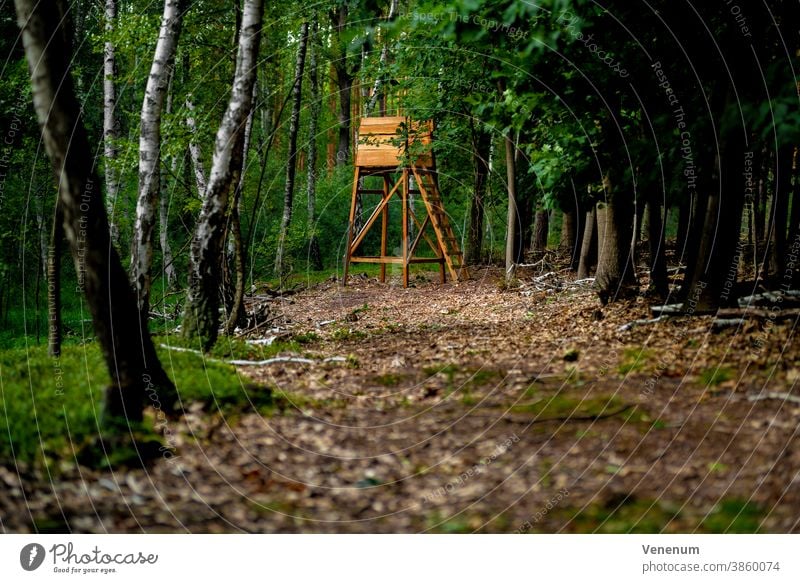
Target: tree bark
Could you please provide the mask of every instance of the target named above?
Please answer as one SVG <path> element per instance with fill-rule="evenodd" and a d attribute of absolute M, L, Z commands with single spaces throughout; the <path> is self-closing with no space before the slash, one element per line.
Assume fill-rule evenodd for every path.
<path fill-rule="evenodd" d="M 560 236 L 559 246 L 562 251 L 572 251 L 575 246 L 575 242 L 577 238 L 576 231 L 576 211 L 573 209 L 562 211 L 562 224 Z"/>
<path fill-rule="evenodd" d="M 517 221 L 516 188 L 515 182 L 516 178 L 515 165 L 515 145 L 509 131 L 504 138 L 506 157 L 507 189 L 508 201 L 506 243 L 505 262 L 505 279 L 506 283 L 511 283 L 515 277 L 516 266 L 515 259 L 515 250 Z"/>
<path fill-rule="evenodd" d="M 169 240 L 168 209 L 170 195 L 167 181 L 160 177 L 159 180 L 160 189 L 159 206 L 159 242 L 162 253 L 163 270 L 166 278 L 167 287 L 170 289 L 176 289 L 177 285 L 177 275 L 173 259 L 171 247 Z M 168 114 L 172 112 L 172 105 L 173 101 L 172 90 L 173 73 L 169 75 L 168 90 L 166 108 Z M 177 172 L 177 159 L 173 156 L 170 160 L 170 166 L 174 176 Z M 162 175 L 163 173 L 160 163 L 158 171 Z"/>
<path fill-rule="evenodd" d="M 343 166 L 347 164 L 350 156 L 351 142 L 351 99 L 354 74 L 349 71 L 348 62 L 347 46 L 343 39 L 348 17 L 348 8 L 346 3 L 341 3 L 337 11 L 332 14 L 332 24 L 335 31 L 335 38 L 334 42 L 338 53 L 332 63 L 335 72 L 338 89 L 340 106 L 338 114 L 338 136 L 336 160 L 336 166 Z"/>
<path fill-rule="evenodd" d="M 253 87 L 252 106 L 248 115 L 243 138 L 243 145 L 239 178 L 234 195 L 228 237 L 229 237 L 230 253 L 233 257 L 235 282 L 232 301 L 225 327 L 225 335 L 232 335 L 236 328 L 244 323 L 246 316 L 244 305 L 245 271 L 246 251 L 243 241 L 241 225 L 241 217 L 243 210 L 242 200 L 246 173 L 247 161 L 250 145 L 258 92 L 258 83 L 254 82 Z"/>
<path fill-rule="evenodd" d="M 471 198 L 469 216 L 469 226 L 465 257 L 466 264 L 481 264 L 483 251 L 483 237 L 485 210 L 485 200 L 489 177 L 489 165 L 491 156 L 492 142 L 490 134 L 482 130 L 473 128 L 472 136 L 472 147 L 474 166 L 473 194 Z"/>
<path fill-rule="evenodd" d="M 316 197 L 317 163 L 318 156 L 317 147 L 317 139 L 318 125 L 321 109 L 321 100 L 317 59 L 318 25 L 315 19 L 312 26 L 309 50 L 309 69 L 310 103 L 307 156 L 308 160 L 307 173 L 307 220 L 309 241 L 308 254 L 310 267 L 317 272 L 323 268 L 320 248 L 317 234 L 316 213 Z"/>
<path fill-rule="evenodd" d="M 646 206 L 647 213 L 648 241 L 650 260 L 650 278 L 649 291 L 657 297 L 663 299 L 667 297 L 669 291 L 667 277 L 665 253 L 665 215 L 662 216 L 661 205 L 652 195 Z"/>
<path fill-rule="evenodd" d="M 577 274 L 577 279 L 584 279 L 588 278 L 591 270 L 596 262 L 597 252 L 597 241 L 598 235 L 596 225 L 596 215 L 595 206 L 593 203 L 590 208 L 586 213 L 585 222 Z"/>
<path fill-rule="evenodd" d="M 374 81 L 372 92 L 365 107 L 365 115 L 370 116 L 378 101 L 384 82 L 382 77 L 384 68 L 388 57 L 388 43 L 384 42 L 381 51 L 379 62 L 379 68 L 380 72 Z M 393 20 L 398 9 L 399 0 L 391 0 L 387 20 L 390 24 Z M 385 115 L 385 111 L 382 111 L 381 115 Z M 383 108 L 385 110 L 385 101 Z"/>
<path fill-rule="evenodd" d="M 207 183 L 205 168 L 201 148 L 198 139 L 198 134 L 195 116 L 195 108 L 191 96 L 187 96 L 185 102 L 185 106 L 188 112 L 185 120 L 187 127 L 190 131 L 191 137 L 188 147 L 192 166 L 193 167 L 198 196 L 202 198 L 205 194 Z"/>
<path fill-rule="evenodd" d="M 71 54 L 65 23 L 65 4 L 57 0 L 15 0 L 25 52 L 31 73 L 34 106 L 42 132 L 43 141 L 57 180 L 65 234 L 69 242 L 78 276 L 78 284 L 85 296 L 92 318 L 94 329 L 112 380 L 112 386 L 106 391 L 105 414 L 141 421 L 146 387 L 158 387 L 163 406 L 169 409 L 174 388 L 162 368 L 144 322 L 140 319 L 134 296 L 116 250 L 111 243 L 108 219 L 101 193 L 100 182 L 95 173 L 88 138 L 80 117 L 80 107 L 76 98 L 69 69 Z"/>
<path fill-rule="evenodd" d="M 770 220 L 769 278 L 773 285 L 779 284 L 784 276 L 786 265 L 787 220 L 789 211 L 789 203 L 791 195 L 791 188 L 793 153 L 793 146 L 784 145 L 780 147 L 775 158 L 776 162 L 772 210 Z"/>
<path fill-rule="evenodd" d="M 284 194 L 284 204 L 282 218 L 279 231 L 275 264 L 275 273 L 281 279 L 284 275 L 284 259 L 286 240 L 293 213 L 293 204 L 297 157 L 297 137 L 299 129 L 301 104 L 302 100 L 302 83 L 308 37 L 308 23 L 302 23 L 297 53 L 292 98 L 293 105 L 290 118 L 288 156 Z"/>
<path fill-rule="evenodd" d="M 632 260 L 631 245 L 634 214 L 632 206 L 622 193 L 617 193 L 609 170 L 604 177 L 603 182 L 606 199 L 602 244 L 599 253 L 595 285 L 599 299 L 604 304 L 632 296 L 635 292 L 636 281 Z M 598 223 L 602 219 L 598 214 Z"/>
<path fill-rule="evenodd" d="M 147 321 L 152 276 L 151 272 L 153 257 L 153 233 L 156 220 L 156 205 L 160 191 L 161 123 L 162 111 L 173 66 L 182 23 L 186 0 L 165 0 L 159 35 L 146 87 L 141 113 L 141 130 L 139 144 L 139 174 L 138 193 L 131 259 L 131 277 L 137 297 L 137 303 L 143 319 Z"/>
<path fill-rule="evenodd" d="M 535 215 L 533 231 L 533 241 L 532 247 L 534 252 L 540 253 L 546 251 L 549 233 L 549 211 L 545 209 L 540 209 L 536 211 Z"/>
<path fill-rule="evenodd" d="M 105 167 L 106 205 L 109 218 L 111 237 L 116 244 L 119 239 L 119 230 L 115 220 L 115 210 L 119 188 L 119 179 L 114 164 L 117 158 L 118 151 L 116 142 L 119 138 L 119 123 L 116 113 L 116 99 L 115 80 L 116 72 L 115 47 L 110 37 L 114 30 L 117 16 L 117 5 L 116 0 L 105 0 L 105 33 L 107 37 L 104 44 L 104 79 L 103 83 L 104 101 L 103 124 Z"/>
<path fill-rule="evenodd" d="M 242 156 L 243 142 L 240 138 L 252 105 L 253 85 L 256 79 L 256 70 L 263 12 L 263 0 L 246 0 L 243 8 L 242 29 L 239 39 L 234 82 L 229 103 L 217 133 L 211 172 L 191 247 L 190 260 L 189 287 L 183 325 L 184 335 L 190 338 L 199 338 L 203 349 L 208 350 L 216 341 L 219 331 L 219 290 L 221 257 L 224 240 L 224 227 L 227 216 L 230 190 L 237 178 L 232 170 L 237 166 L 236 159 Z"/>

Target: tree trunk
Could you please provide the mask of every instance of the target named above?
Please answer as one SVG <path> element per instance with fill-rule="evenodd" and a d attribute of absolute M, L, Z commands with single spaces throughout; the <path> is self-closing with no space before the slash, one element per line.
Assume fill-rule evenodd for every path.
<path fill-rule="evenodd" d="M 661 205 L 652 195 L 646 206 L 647 214 L 648 238 L 650 261 L 650 280 L 649 291 L 660 299 L 665 299 L 669 292 L 667 276 L 665 253 L 665 214 L 662 218 Z"/>
<path fill-rule="evenodd" d="M 793 150 L 792 146 L 781 146 L 775 158 L 776 163 L 772 212 L 770 219 L 770 241 L 769 264 L 770 281 L 775 285 L 780 284 L 786 270 L 786 252 L 787 222 L 791 189 Z"/>
<path fill-rule="evenodd" d="M 116 244 L 119 239 L 119 231 L 115 219 L 115 209 L 119 188 L 119 181 L 116 168 L 114 166 L 118 152 L 116 143 L 119 138 L 119 123 L 116 113 L 116 102 L 115 79 L 116 74 L 115 47 L 110 38 L 114 30 L 117 16 L 117 7 L 116 0 L 105 0 L 105 32 L 107 37 L 104 44 L 104 79 L 103 83 L 104 101 L 103 123 L 105 166 L 106 203 L 110 226 L 111 238 Z"/>
<path fill-rule="evenodd" d="M 365 116 L 370 116 L 377 103 L 382 90 L 384 69 L 388 56 L 388 43 L 384 41 L 379 60 L 379 72 L 374 81 L 371 95 L 365 107 Z M 391 0 L 387 20 L 390 24 L 393 20 L 398 9 L 399 0 Z M 385 110 L 385 101 L 383 101 L 382 110 Z M 381 111 L 381 115 L 385 115 L 385 111 Z"/>
<path fill-rule="evenodd" d="M 575 242 L 577 238 L 576 231 L 576 211 L 572 209 L 562 211 L 562 222 L 559 246 L 562 251 L 572 251 L 575 246 Z"/>
<path fill-rule="evenodd" d="M 740 233 L 743 199 L 743 190 L 741 166 L 745 149 L 737 140 L 742 139 L 732 133 L 723 144 L 722 154 L 717 163 L 718 172 L 721 179 L 720 188 L 713 191 L 709 198 L 704 227 L 692 284 L 689 288 L 687 304 L 695 314 L 714 313 L 718 308 L 731 304 L 735 299 L 735 294 L 731 294 L 735 287 L 741 250 Z"/>
<path fill-rule="evenodd" d="M 145 91 L 141 114 L 141 130 L 139 144 L 139 175 L 138 194 L 131 260 L 131 277 L 139 309 L 145 322 L 149 312 L 153 247 L 153 234 L 156 217 L 156 204 L 160 191 L 160 167 L 161 117 L 176 52 L 186 0 L 165 0 L 159 36 Z"/>
<path fill-rule="evenodd" d="M 505 279 L 506 283 L 511 283 L 515 277 L 516 266 L 515 259 L 516 228 L 517 224 L 517 216 L 515 174 L 515 146 L 510 132 L 504 136 L 506 159 L 507 187 L 508 201 L 506 243 L 505 262 Z"/>
<path fill-rule="evenodd" d="M 540 253 L 546 251 L 549 233 L 549 212 L 545 209 L 536 210 L 533 231 L 533 238 L 532 247 L 534 252 Z"/>
<path fill-rule="evenodd" d="M 241 136 L 252 105 L 253 84 L 256 78 L 256 70 L 263 12 L 263 0 L 246 0 L 243 8 L 242 29 L 239 39 L 235 76 L 230 100 L 217 133 L 211 172 L 191 247 L 190 260 L 189 288 L 183 325 L 185 337 L 200 339 L 202 347 L 207 351 L 215 342 L 219 332 L 219 289 L 221 260 L 225 224 L 231 187 L 237 178 L 232 170 L 242 155 L 243 143 Z"/>
<path fill-rule="evenodd" d="M 161 390 L 161 404 L 169 410 L 174 389 L 160 364 L 144 321 L 140 317 L 134 296 L 116 250 L 111 243 L 107 216 L 98 179 L 95 173 L 88 138 L 80 117 L 80 107 L 75 95 L 68 64 L 72 56 L 65 26 L 65 4 L 57 0 L 15 0 L 25 51 L 30 68 L 34 107 L 41 127 L 43 141 L 57 180 L 65 234 L 71 248 L 80 287 L 85 295 L 97 337 L 113 383 L 106 393 L 105 415 L 141 420 L 146 388 L 156 387 Z"/>
<path fill-rule="evenodd" d="M 308 160 L 307 173 L 307 219 L 309 243 L 308 251 L 309 263 L 312 270 L 318 271 L 323 269 L 320 247 L 316 229 L 316 197 L 317 163 L 318 154 L 317 149 L 317 139 L 318 125 L 321 109 L 321 99 L 319 81 L 317 55 L 318 25 L 315 19 L 312 26 L 309 50 L 309 69 L 310 103 L 307 156 Z"/>
<path fill-rule="evenodd" d="M 590 208 L 586 213 L 584 231 L 583 235 L 577 274 L 577 279 L 584 279 L 588 278 L 592 268 L 596 262 L 597 252 L 597 241 L 598 235 L 596 227 L 596 217 L 595 206 L 593 203 Z"/>
<path fill-rule="evenodd" d="M 168 186 L 168 181 L 160 177 L 159 180 L 160 187 L 159 210 L 159 241 L 162 254 L 163 269 L 168 289 L 176 289 L 177 285 L 177 276 L 174 264 L 169 238 L 168 209 L 170 194 Z M 172 84 L 173 76 L 171 72 L 168 84 L 168 90 L 166 108 L 167 115 L 172 112 Z M 173 175 L 177 175 L 177 158 L 172 157 L 170 161 L 170 165 Z M 158 173 L 163 174 L 160 163 Z"/>
<path fill-rule="evenodd" d="M 202 155 L 202 151 L 198 141 L 197 129 L 195 117 L 195 108 L 190 96 L 186 96 L 185 105 L 188 112 L 186 118 L 185 122 L 191 134 L 191 139 L 189 143 L 189 151 L 197 188 L 198 197 L 202 199 L 205 194 L 207 183 L 205 168 Z"/>
<path fill-rule="evenodd" d="M 794 186 L 791 211 L 788 242 L 789 254 L 787 265 L 791 262 L 791 273 L 787 272 L 787 283 L 795 289 L 800 288 L 800 148 L 795 147 L 794 152 Z"/>
<path fill-rule="evenodd" d="M 482 252 L 485 208 L 484 208 L 489 176 L 489 163 L 491 156 L 492 143 L 490 134 L 480 129 L 473 129 L 472 136 L 474 171 L 473 194 L 471 198 L 469 217 L 469 226 L 465 257 L 466 264 L 479 264 L 482 260 Z"/>
<path fill-rule="evenodd" d="M 299 128 L 302 97 L 302 83 L 308 37 L 308 23 L 302 23 L 298 47 L 292 96 L 293 105 L 290 119 L 288 155 L 284 193 L 284 204 L 278 239 L 275 266 L 275 273 L 282 280 L 284 274 L 284 259 L 286 240 L 292 217 L 295 179 L 296 175 L 297 139 Z"/>
<path fill-rule="evenodd" d="M 333 42 L 338 53 L 332 63 L 334 69 L 338 88 L 340 108 L 338 114 L 338 139 L 336 159 L 336 166 L 345 166 L 349 160 L 351 144 L 351 98 L 354 75 L 348 69 L 348 62 L 347 43 L 344 38 L 348 15 L 348 3 L 341 3 L 333 19 L 332 24 L 335 31 L 335 38 Z"/>
<path fill-rule="evenodd" d="M 236 328 L 244 324 L 246 317 L 244 302 L 246 250 L 243 242 L 241 224 L 241 216 L 243 212 L 242 200 L 247 166 L 247 161 L 250 145 L 258 92 L 258 84 L 254 82 L 253 87 L 252 106 L 247 118 L 243 139 L 241 166 L 238 170 L 239 178 L 235 191 L 230 221 L 229 236 L 230 253 L 233 257 L 235 283 L 232 300 L 225 328 L 225 335 L 232 335 Z"/>
<path fill-rule="evenodd" d="M 636 282 L 631 253 L 632 232 L 634 216 L 632 205 L 623 193 L 615 192 L 616 185 L 612 182 L 610 173 L 606 173 L 603 180 L 603 185 L 607 200 L 603 217 L 598 214 L 598 224 L 604 217 L 603 238 L 599 253 L 595 285 L 600 302 L 605 304 L 634 295 Z"/>

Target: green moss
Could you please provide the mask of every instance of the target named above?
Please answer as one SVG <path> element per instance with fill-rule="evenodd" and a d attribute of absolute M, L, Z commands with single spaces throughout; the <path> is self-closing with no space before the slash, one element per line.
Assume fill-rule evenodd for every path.
<path fill-rule="evenodd" d="M 652 359 L 652 353 L 647 349 L 640 347 L 629 347 L 624 350 L 622 360 L 619 365 L 618 370 L 621 375 L 626 375 L 632 372 L 642 371 L 647 366 L 648 360 Z"/>
<path fill-rule="evenodd" d="M 729 368 L 725 367 L 718 367 L 714 368 L 709 368 L 702 371 L 700 375 L 701 383 L 707 386 L 715 386 L 724 382 L 732 379 L 734 375 L 733 371 Z"/>
<path fill-rule="evenodd" d="M 45 348 L 0 350 L 0 465 L 17 461 L 47 464 L 55 460 L 68 460 L 77 455 L 82 463 L 98 466 L 129 462 L 143 457 L 143 450 L 159 449 L 162 441 L 150 419 L 138 424 L 115 428 L 110 420 L 102 420 L 103 397 L 110 380 L 101 352 L 95 342 L 82 345 L 64 346 L 61 357 L 54 359 L 48 356 Z M 175 385 L 183 406 L 200 401 L 208 410 L 227 410 L 271 407 L 275 403 L 270 388 L 244 384 L 233 367 L 194 353 L 180 352 L 159 347 L 158 351 L 162 364 Z M 106 443 L 114 446 L 113 457 L 105 458 L 92 449 L 101 445 L 95 440 L 100 434 Z M 154 393 L 146 404 L 156 410 L 162 406 Z M 132 434 L 136 437 L 136 444 L 124 443 L 118 437 Z M 232 343 L 230 354 L 251 348 Z"/>
<path fill-rule="evenodd" d="M 757 533 L 760 529 L 760 522 L 763 514 L 759 508 L 753 503 L 736 499 L 721 500 L 704 519 L 701 524 L 702 530 L 709 533 Z"/>

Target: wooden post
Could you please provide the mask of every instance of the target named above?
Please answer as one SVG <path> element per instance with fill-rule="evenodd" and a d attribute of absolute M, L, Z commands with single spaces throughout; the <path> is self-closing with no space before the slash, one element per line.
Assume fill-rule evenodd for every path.
<path fill-rule="evenodd" d="M 403 287 L 407 289 L 409 281 L 409 259 L 408 255 L 409 247 L 408 215 L 409 177 L 409 171 L 405 167 L 402 174 L 403 185 L 402 183 L 402 239 L 403 281 Z"/>
<path fill-rule="evenodd" d="M 354 237 L 356 203 L 357 198 L 360 168 L 356 166 L 352 194 L 351 207 L 349 217 L 348 231 L 345 255 L 345 259 L 343 281 L 343 286 L 346 286 L 347 281 L 352 250 L 351 248 Z"/>
<path fill-rule="evenodd" d="M 387 245 L 388 223 L 389 218 L 388 211 L 388 203 L 382 213 L 382 227 L 381 250 L 381 259 L 385 260 L 387 253 Z M 390 189 L 388 176 L 384 175 L 383 178 L 383 196 L 384 200 L 388 198 Z M 382 261 L 380 268 L 380 279 L 381 283 L 385 283 L 386 277 L 386 263 Z"/>

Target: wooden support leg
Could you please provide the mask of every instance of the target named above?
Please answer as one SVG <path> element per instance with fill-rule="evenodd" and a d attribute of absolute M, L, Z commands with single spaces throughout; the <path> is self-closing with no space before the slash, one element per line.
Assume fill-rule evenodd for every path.
<path fill-rule="evenodd" d="M 402 244 L 403 274 L 403 287 L 407 289 L 409 281 L 409 259 L 408 255 L 409 247 L 408 213 L 409 179 L 409 173 L 407 169 L 403 169 L 402 178 L 403 182 L 402 187 Z"/>
<path fill-rule="evenodd" d="M 355 215 L 357 203 L 359 176 L 360 178 L 360 169 L 356 166 L 354 177 L 351 205 L 348 227 L 347 240 L 344 261 L 344 265 L 343 286 L 346 286 L 347 283 L 350 261 L 352 254 L 352 245 L 355 235 L 354 231 L 355 227 Z"/>
<path fill-rule="evenodd" d="M 388 203 L 384 208 L 382 214 L 382 228 L 381 251 L 381 259 L 385 260 L 387 253 L 387 245 L 388 223 L 389 218 L 388 211 Z M 390 188 L 388 177 L 384 175 L 383 180 L 383 193 L 384 200 L 389 196 Z M 382 262 L 380 269 L 380 279 L 381 283 L 385 283 L 386 279 L 386 263 Z"/>

